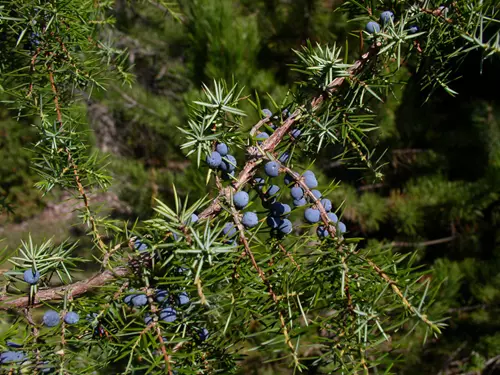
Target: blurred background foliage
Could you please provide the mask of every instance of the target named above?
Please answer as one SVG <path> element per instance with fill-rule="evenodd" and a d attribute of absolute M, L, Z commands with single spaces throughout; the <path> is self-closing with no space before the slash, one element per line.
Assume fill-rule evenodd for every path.
<path fill-rule="evenodd" d="M 385 103 L 380 103 L 377 114 L 378 131 L 373 133 L 370 142 L 380 152 L 383 176 L 382 180 L 336 160 L 338 152 L 334 147 L 324 147 L 317 164 L 322 167 L 324 188 L 333 180 L 342 182 L 333 194 L 337 204 L 343 203 L 344 214 L 351 236 L 360 236 L 400 252 L 418 250 L 420 263 L 433 269 L 433 281 L 441 286 L 436 312 L 449 316 L 448 327 L 439 338 L 431 340 L 423 347 L 409 342 L 404 351 L 390 353 L 398 361 L 398 372 L 408 374 L 460 374 L 491 373 L 500 353 L 500 220 L 500 98 L 498 94 L 500 61 L 491 59 L 481 65 L 481 55 L 471 53 L 460 67 L 452 87 L 459 94 L 454 97 L 444 91 L 436 92 L 429 100 L 427 91 L 415 83 L 416 70 L 408 64 L 399 74 L 408 84 L 396 88 Z M 273 108 L 266 94 L 281 100 L 297 78 L 288 65 L 294 62 L 293 49 L 297 49 L 308 40 L 349 45 L 350 60 L 358 55 L 360 22 L 348 20 L 347 14 L 333 11 L 343 2 L 334 0 L 182 0 L 177 7 L 178 13 L 172 14 L 158 1 L 116 0 L 113 11 L 117 21 L 114 29 L 102 37 L 118 48 L 128 50 L 128 65 L 136 80 L 131 86 L 108 85 L 106 91 L 83 95 L 81 110 L 87 117 L 88 137 L 96 149 L 108 155 L 109 169 L 114 178 L 110 191 L 97 199 L 111 216 L 133 220 L 151 217 L 154 198 L 172 202 L 172 182 L 180 194 L 198 198 L 206 191 L 203 173 L 198 173 L 194 160 L 187 159 L 179 148 L 181 136 L 177 128 L 186 121 L 189 102 L 199 96 L 201 84 L 219 78 L 240 83 L 248 93 L 258 93 L 262 107 Z M 34 119 L 11 120 L 17 115 L 3 105 L 0 109 L 0 199 L 7 208 L 0 216 L 0 234 L 6 245 L 14 249 L 30 231 L 35 239 L 53 237 L 55 242 L 63 238 L 74 207 L 62 193 L 54 192 L 44 200 L 34 186 L 36 178 L 30 167 L 29 145 L 37 141 L 30 125 Z M 257 355 L 246 358 L 246 373 L 261 374 L 279 373 L 279 369 L 263 365 Z M 73 226 L 71 236 L 82 237 L 81 229 Z M 256 121 L 259 116 L 253 108 L 244 108 Z"/>

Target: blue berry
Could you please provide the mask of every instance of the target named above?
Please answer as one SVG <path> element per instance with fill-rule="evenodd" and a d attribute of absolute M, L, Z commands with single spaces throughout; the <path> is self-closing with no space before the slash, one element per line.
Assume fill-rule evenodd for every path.
<path fill-rule="evenodd" d="M 245 208 L 248 205 L 249 201 L 249 194 L 244 191 L 238 191 L 233 197 L 233 202 L 236 208 L 241 209 Z"/>
<path fill-rule="evenodd" d="M 263 115 L 266 117 L 270 117 L 272 116 L 272 112 L 268 109 L 266 108 L 262 110 Z"/>
<path fill-rule="evenodd" d="M 229 154 L 224 157 L 222 162 L 220 164 L 220 169 L 225 172 L 230 172 L 234 171 L 237 165 L 236 159 L 231 155 L 230 156 Z"/>
<path fill-rule="evenodd" d="M 9 347 L 16 348 L 22 348 L 23 346 L 23 345 L 10 341 L 6 341 L 6 345 Z"/>
<path fill-rule="evenodd" d="M 33 285 L 37 284 L 40 278 L 40 272 L 38 271 L 34 271 L 33 269 L 29 269 L 25 271 L 24 272 L 23 277 L 25 282 L 26 282 L 29 284 Z"/>
<path fill-rule="evenodd" d="M 408 29 L 408 33 L 410 34 L 414 34 L 418 32 L 419 30 L 420 29 L 416 26 L 412 26 Z"/>
<path fill-rule="evenodd" d="M 143 252 L 141 251 L 146 251 L 148 247 L 147 246 L 146 244 L 142 243 L 142 241 L 138 240 L 137 239 L 134 243 L 134 246 L 138 251 Z"/>
<path fill-rule="evenodd" d="M 74 324 L 78 323 L 79 319 L 79 315 L 75 312 L 71 311 L 65 314 L 64 321 L 68 324 Z"/>
<path fill-rule="evenodd" d="M 218 143 L 216 147 L 216 151 L 222 156 L 226 156 L 229 150 L 227 145 L 224 143 Z"/>
<path fill-rule="evenodd" d="M 265 173 L 270 177 L 277 177 L 279 174 L 279 163 L 278 163 L 275 161 L 270 161 L 265 164 Z"/>
<path fill-rule="evenodd" d="M 129 294 L 131 295 L 127 295 L 123 300 L 123 302 L 130 306 L 132 305 L 132 298 L 133 298 L 137 295 L 135 294 Z"/>
<path fill-rule="evenodd" d="M 236 233 L 237 230 L 233 223 L 226 223 L 223 229 L 223 233 L 229 238 L 233 237 Z"/>
<path fill-rule="evenodd" d="M 286 234 L 288 234 L 292 232 L 293 228 L 291 221 L 287 219 L 283 219 L 278 229 L 281 233 Z"/>
<path fill-rule="evenodd" d="M 292 187 L 291 191 L 291 195 L 293 199 L 298 200 L 304 197 L 304 192 L 302 188 L 301 187 L 295 186 L 296 187 Z"/>
<path fill-rule="evenodd" d="M 286 174 L 284 178 L 284 181 L 285 185 L 289 185 L 295 181 L 293 177 L 288 174 Z"/>
<path fill-rule="evenodd" d="M 218 152 L 214 151 L 211 154 L 206 157 L 206 162 L 210 168 L 214 169 L 218 168 L 221 164 L 222 162 L 222 158 L 221 156 Z"/>
<path fill-rule="evenodd" d="M 54 368 L 50 366 L 50 362 L 48 361 L 42 361 L 38 367 L 37 365 L 37 369 L 38 369 L 40 373 L 47 374 L 55 372 L 55 370 Z"/>
<path fill-rule="evenodd" d="M 275 185 L 271 185 L 266 192 L 266 195 L 269 196 L 273 196 L 277 194 L 279 192 L 280 188 L 279 186 Z"/>
<path fill-rule="evenodd" d="M 321 201 L 321 203 L 326 211 L 328 212 L 331 211 L 332 207 L 332 204 L 330 200 L 325 198 L 324 197 Z"/>
<path fill-rule="evenodd" d="M 316 199 L 320 199 L 322 195 L 320 191 L 315 189 L 310 192 L 315 196 Z"/>
<path fill-rule="evenodd" d="M 259 142 L 257 143 L 260 143 L 265 140 L 269 138 L 269 135 L 265 132 L 260 132 L 256 137 L 256 138 Z"/>
<path fill-rule="evenodd" d="M 175 321 L 177 317 L 177 313 L 175 309 L 171 307 L 165 307 L 167 308 L 161 310 L 159 316 L 160 319 L 166 322 L 171 323 Z"/>
<path fill-rule="evenodd" d="M 247 228 L 252 228 L 258 225 L 258 216 L 253 212 L 246 212 L 243 216 L 242 220 L 242 224 Z"/>
<path fill-rule="evenodd" d="M 268 226 L 272 228 L 272 229 L 276 229 L 281 225 L 282 221 L 282 219 L 278 217 L 272 216 L 268 216 L 266 220 Z"/>
<path fill-rule="evenodd" d="M 317 229 L 317 233 L 318 237 L 323 238 L 330 236 L 328 230 L 324 227 L 326 226 L 319 226 Z"/>
<path fill-rule="evenodd" d="M 372 34 L 380 32 L 380 26 L 377 22 L 371 21 L 369 22 L 368 22 L 365 28 L 365 29 L 368 33 Z"/>
<path fill-rule="evenodd" d="M 304 182 L 308 188 L 313 189 L 317 187 L 318 185 L 318 183 L 314 174 L 312 171 L 305 171 L 303 174 Z"/>
<path fill-rule="evenodd" d="M 338 228 L 340 232 L 341 233 L 345 233 L 346 231 L 346 225 L 342 222 L 338 222 Z"/>
<path fill-rule="evenodd" d="M 303 206 L 307 204 L 307 202 L 305 198 L 302 198 L 297 200 L 293 200 L 293 204 L 297 207 Z"/>
<path fill-rule="evenodd" d="M 178 305 L 184 305 L 189 303 L 190 301 L 188 294 L 185 292 L 181 292 L 177 297 L 177 301 Z"/>
<path fill-rule="evenodd" d="M 208 329 L 204 328 L 199 332 L 199 337 L 201 341 L 204 341 L 208 339 L 209 335 Z"/>
<path fill-rule="evenodd" d="M 196 223 L 199 219 L 197 215 L 193 213 L 191 216 L 190 223 L 192 224 Z"/>
<path fill-rule="evenodd" d="M 291 134 L 293 138 L 298 139 L 300 136 L 301 135 L 301 131 L 298 129 L 294 129 L 289 133 Z"/>
<path fill-rule="evenodd" d="M 145 306 L 148 302 L 147 296 L 144 294 L 140 294 L 135 296 L 131 299 L 132 304 L 136 307 Z"/>
<path fill-rule="evenodd" d="M 289 117 L 290 115 L 290 111 L 288 109 L 284 109 L 282 112 L 282 116 L 284 120 L 285 119 Z"/>
<path fill-rule="evenodd" d="M 311 208 L 307 208 L 304 213 L 304 218 L 310 223 L 315 223 L 319 221 L 320 219 L 320 211 L 316 209 Z"/>
<path fill-rule="evenodd" d="M 272 216 L 280 216 L 284 214 L 285 212 L 285 208 L 283 204 L 279 202 L 274 202 L 270 207 L 270 211 Z"/>
<path fill-rule="evenodd" d="M 60 321 L 60 317 L 58 313 L 56 311 L 52 310 L 49 310 L 44 314 L 43 319 L 43 323 L 48 327 L 54 327 L 58 325 Z"/>
<path fill-rule="evenodd" d="M 2 352 L 0 355 L 0 364 L 15 362 L 21 362 L 27 359 L 27 357 L 23 352 L 19 351 L 5 351 L 7 352 Z"/>
<path fill-rule="evenodd" d="M 150 314 L 146 314 L 144 318 L 144 322 L 146 326 L 152 323 L 153 322 L 153 318 Z"/>
<path fill-rule="evenodd" d="M 286 163 L 290 157 L 290 154 L 286 151 L 284 152 L 279 156 L 278 160 L 282 163 Z"/>
<path fill-rule="evenodd" d="M 330 220 L 335 224 L 338 222 L 338 218 L 336 214 L 331 212 L 330 211 L 327 215 Z"/>
<path fill-rule="evenodd" d="M 394 15 L 392 11 L 385 11 L 381 13 L 380 18 L 380 23 L 383 25 L 385 25 L 391 22 L 391 20 L 394 21 Z"/>
<path fill-rule="evenodd" d="M 169 294 L 168 295 L 168 291 L 160 289 L 157 289 L 156 292 L 155 296 L 155 300 L 160 303 L 167 299 Z"/>

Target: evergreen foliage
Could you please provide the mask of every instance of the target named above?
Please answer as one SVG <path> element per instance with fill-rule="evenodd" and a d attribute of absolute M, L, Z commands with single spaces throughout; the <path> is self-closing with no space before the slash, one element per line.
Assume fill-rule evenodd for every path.
<path fill-rule="evenodd" d="M 329 181 L 319 172 L 326 167 L 314 161 L 325 152 L 377 182 L 383 177 L 384 155 L 374 142 L 378 111 L 407 78 L 407 71 L 430 107 L 442 91 L 455 96 L 451 86 L 461 66 L 473 57 L 483 71 L 500 50 L 495 3 L 486 1 L 457 1 L 443 9 L 434 1 L 388 6 L 381 1 L 346 1 L 333 18 L 350 20 L 357 33 L 345 39 L 354 43 L 323 44 L 306 41 L 293 51 L 291 73 L 283 73 L 283 65 L 262 68 L 263 40 L 278 55 L 286 45 L 273 49 L 271 32 L 304 39 L 328 30 L 329 18 L 314 11 L 320 2 L 299 0 L 288 8 L 279 1 L 242 3 L 235 11 L 231 1 L 189 0 L 178 5 L 148 0 L 134 6 L 126 2 L 75 0 L 69 2 L 21 0 L 0 2 L 1 78 L 5 111 L 34 128 L 31 160 L 38 190 L 44 195 L 54 190 L 69 192 L 83 203 L 77 210 L 91 240 L 92 264 L 99 270 L 87 279 L 75 280 L 75 274 L 88 260 L 77 254 L 77 243 L 23 242 L 14 254 L 3 254 L 13 267 L 3 275 L 0 305 L 12 327 L 0 332 L 1 370 L 66 374 L 151 374 L 236 373 L 255 351 L 277 371 L 347 374 L 404 371 L 393 352 L 409 350 L 416 342 L 432 344 L 446 325 L 443 305 L 456 300 L 462 271 L 472 277 L 481 265 L 476 261 L 437 260 L 435 278 L 421 267 L 422 253 L 393 251 L 382 228 L 394 221 L 397 234 L 416 237 L 428 230 L 424 215 L 440 215 L 442 222 L 453 223 L 466 216 L 492 231 L 496 221 L 496 132 L 484 118 L 490 107 L 474 110 L 473 122 L 490 146 L 483 156 L 492 162 L 474 181 L 464 184 L 444 179 L 456 168 L 433 148 L 422 164 L 424 179 L 407 177 L 403 188 L 412 199 L 393 193 L 385 197 L 370 192 L 359 196 L 356 188 Z M 169 201 L 160 199 L 151 187 L 155 212 L 145 220 L 132 222 L 101 216 L 92 195 L 108 188 L 120 170 L 137 177 L 132 185 L 122 187 L 124 195 L 135 194 L 134 184 L 143 185 L 147 173 L 167 163 L 165 150 L 176 145 L 173 160 L 189 159 L 194 167 L 177 185 L 169 185 Z M 81 105 L 96 106 L 96 97 L 113 103 L 116 94 L 130 104 L 130 108 L 104 108 L 119 112 L 131 127 L 118 132 L 115 124 L 106 128 L 118 141 L 109 166 L 104 155 L 92 147 Z M 391 124 L 382 127 L 381 139 L 419 139 L 430 147 L 438 138 L 417 127 L 399 129 Z M 488 304 L 497 300 L 495 272 L 492 264 L 483 270 L 487 285 L 471 286 L 471 302 Z M 139 83 L 149 82 L 161 96 L 140 88 L 132 94 L 119 85 L 133 83 L 133 68 Z M 143 20 L 158 20 L 155 34 L 140 31 Z M 162 64 L 175 63 L 161 75 L 152 75 L 157 56 Z M 177 93 L 188 91 L 189 112 L 184 114 Z M 481 343 L 489 354 L 498 337 L 491 334 Z M 369 22 L 380 19 L 380 30 L 361 31 Z M 297 14 L 301 6 L 311 10 L 312 20 Z M 292 73 L 298 84 L 289 88 L 283 85 Z M 441 162 L 441 169 L 429 176 L 429 166 Z M 356 232 L 373 234 L 365 244 Z M 173 32 L 179 24 L 187 30 L 187 36 Z M 136 162 L 145 151 L 150 165 Z M 182 80 L 187 68 L 193 75 L 188 83 Z M 251 7 L 258 13 L 250 18 L 244 13 Z M 259 26 L 270 21 L 274 32 Z M 120 154 L 131 159 L 121 166 Z M 271 15 L 260 21 L 264 8 Z M 278 83 L 271 78 L 273 70 L 278 73 Z M 130 202 L 150 201 L 136 196 Z M 137 145 L 152 140 L 150 148 Z M 181 61 L 185 46 L 187 63 Z M 164 97 L 176 97 L 165 105 Z M 294 16 L 304 21 L 293 25 Z M 137 212 L 148 217 L 147 208 Z M 391 212 L 386 201 L 394 201 Z"/>

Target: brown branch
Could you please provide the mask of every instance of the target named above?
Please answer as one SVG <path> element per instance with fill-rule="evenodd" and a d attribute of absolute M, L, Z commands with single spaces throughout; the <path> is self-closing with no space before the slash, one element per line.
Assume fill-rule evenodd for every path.
<path fill-rule="evenodd" d="M 125 276 L 129 273 L 129 269 L 125 267 L 118 267 L 112 270 L 107 270 L 101 273 L 96 274 L 87 279 L 76 282 L 72 284 L 60 286 L 48 289 L 38 291 L 32 302 L 32 307 L 38 307 L 47 301 L 57 301 L 64 300 L 65 293 L 71 298 L 84 294 L 91 290 L 107 284 L 109 282 L 116 278 Z M 0 310 L 18 309 L 26 307 L 30 304 L 29 297 L 21 297 L 12 299 L 12 296 L 2 296 L 0 299 Z"/>
<path fill-rule="evenodd" d="M 392 242 L 384 246 L 385 247 L 417 247 L 430 246 L 449 242 L 453 241 L 457 236 L 450 236 L 448 237 L 432 240 L 420 242 Z"/>

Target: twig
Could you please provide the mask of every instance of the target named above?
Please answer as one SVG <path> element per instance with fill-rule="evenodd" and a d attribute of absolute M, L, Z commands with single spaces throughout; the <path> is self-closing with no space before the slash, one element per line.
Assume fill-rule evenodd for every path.
<path fill-rule="evenodd" d="M 112 270 L 108 270 L 94 275 L 87 279 L 70 284 L 43 290 L 39 290 L 32 302 L 33 303 L 32 307 L 38 307 L 47 301 L 52 301 L 63 300 L 66 292 L 69 298 L 72 298 L 85 293 L 91 290 L 104 285 L 116 278 L 125 276 L 129 273 L 129 269 L 125 267 L 118 267 Z M 28 306 L 30 302 L 30 297 L 23 297 L 11 299 L 11 296 L 2 296 L 0 299 L 0 310 L 7 310 L 17 308 L 24 308 Z"/>
<path fill-rule="evenodd" d="M 453 241 L 457 236 L 450 236 L 448 237 L 432 240 L 420 242 L 392 242 L 386 245 L 383 246 L 385 247 L 417 247 L 430 246 L 449 242 Z"/>

